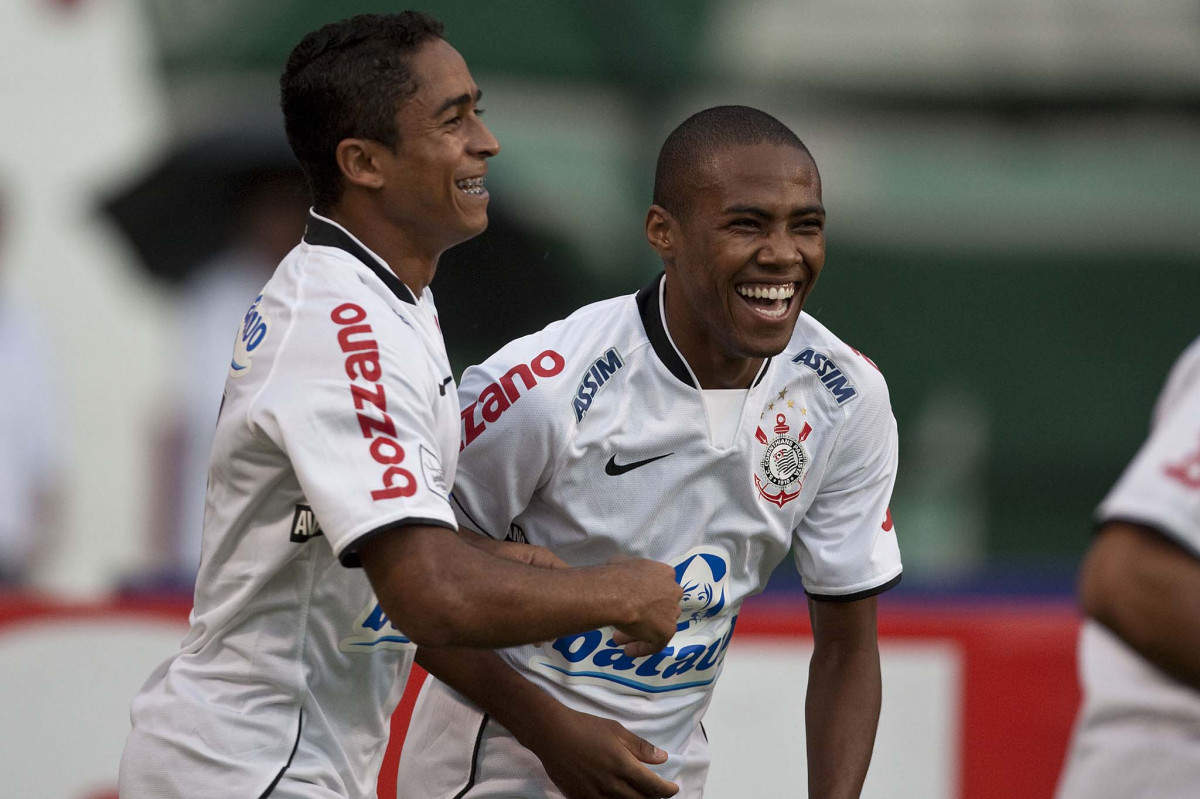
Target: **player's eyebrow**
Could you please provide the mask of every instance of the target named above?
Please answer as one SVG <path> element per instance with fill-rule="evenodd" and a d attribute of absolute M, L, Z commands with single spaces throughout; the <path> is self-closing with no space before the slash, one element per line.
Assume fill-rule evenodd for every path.
<path fill-rule="evenodd" d="M 439 116 L 454 106 L 467 105 L 473 102 L 478 103 L 483 95 L 482 90 L 477 89 L 473 96 L 468 93 L 464 93 L 455 97 L 445 100 L 437 110 L 434 116 Z"/>
<path fill-rule="evenodd" d="M 764 219 L 772 217 L 772 213 L 761 207 L 750 205 L 734 205 L 724 208 L 722 213 L 726 215 L 746 215 Z M 790 217 L 805 216 L 812 214 L 824 217 L 826 212 L 823 205 L 815 204 L 792 209 L 789 215 Z"/>
<path fill-rule="evenodd" d="M 766 210 L 757 206 L 747 205 L 735 205 L 724 208 L 722 213 L 726 215 L 747 215 L 762 218 L 768 218 L 772 215 Z"/>

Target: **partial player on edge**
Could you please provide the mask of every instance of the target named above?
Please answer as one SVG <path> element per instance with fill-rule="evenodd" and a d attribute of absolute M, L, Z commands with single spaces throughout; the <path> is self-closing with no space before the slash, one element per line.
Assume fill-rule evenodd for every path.
<path fill-rule="evenodd" d="M 1085 697 L 1057 794 L 1057 799 L 1190 799 L 1200 794 L 1200 342 L 1198 338 L 1177 360 L 1155 406 L 1151 431 L 1146 441 L 1095 513 L 1098 529 L 1081 569 L 1079 587 L 1081 604 L 1087 616 L 1079 642 L 1079 669 Z"/>

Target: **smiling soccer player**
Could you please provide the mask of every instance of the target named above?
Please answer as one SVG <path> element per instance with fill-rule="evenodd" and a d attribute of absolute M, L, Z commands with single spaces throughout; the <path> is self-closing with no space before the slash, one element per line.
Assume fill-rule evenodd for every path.
<path fill-rule="evenodd" d="M 742 606 L 793 547 L 809 601 L 815 640 L 806 710 L 811 797 L 857 797 L 871 757 L 881 698 L 874 597 L 900 581 L 901 559 L 888 508 L 897 466 L 897 434 L 884 379 L 875 366 L 802 310 L 825 264 L 825 219 L 819 171 L 807 149 L 789 128 L 762 111 L 736 106 L 707 109 L 683 122 L 662 145 L 645 231 L 665 270 L 637 294 L 591 305 L 533 335 L 518 339 L 464 375 L 460 393 L 468 425 L 478 433 L 465 443 L 453 494 L 462 526 L 544 546 L 572 565 L 598 564 L 618 554 L 669 561 L 685 591 L 675 636 L 666 648 L 638 646 L 608 627 L 489 653 L 419 652 L 418 658 L 437 678 L 422 691 L 400 765 L 401 798 L 701 796 L 710 759 L 702 721 Z M 512 401 L 495 387 L 515 383 L 515 371 L 546 350 L 560 354 L 565 366 Z"/>

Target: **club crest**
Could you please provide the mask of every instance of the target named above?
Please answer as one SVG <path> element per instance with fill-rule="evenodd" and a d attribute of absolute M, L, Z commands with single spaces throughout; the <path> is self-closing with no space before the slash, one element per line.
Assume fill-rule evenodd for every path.
<path fill-rule="evenodd" d="M 799 496 L 810 462 L 810 458 L 803 444 L 813 430 L 806 421 L 798 433 L 794 435 L 784 413 L 776 413 L 773 439 L 769 438 L 760 426 L 756 431 L 756 438 L 764 446 L 763 455 L 756 465 L 754 480 L 757 491 L 762 498 L 782 508 L 786 504 Z"/>

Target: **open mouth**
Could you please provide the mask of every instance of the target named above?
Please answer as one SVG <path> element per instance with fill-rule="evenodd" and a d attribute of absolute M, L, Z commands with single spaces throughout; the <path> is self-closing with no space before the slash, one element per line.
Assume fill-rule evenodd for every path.
<path fill-rule="evenodd" d="M 755 313 L 765 318 L 774 320 L 784 318 L 788 313 L 796 291 L 796 283 L 777 284 L 755 283 L 742 283 L 735 287 L 737 292 Z"/>
<path fill-rule="evenodd" d="M 478 177 L 461 179 L 454 182 L 456 187 L 465 194 L 472 196 L 484 196 L 487 192 L 484 186 L 485 178 L 482 176 Z"/>

